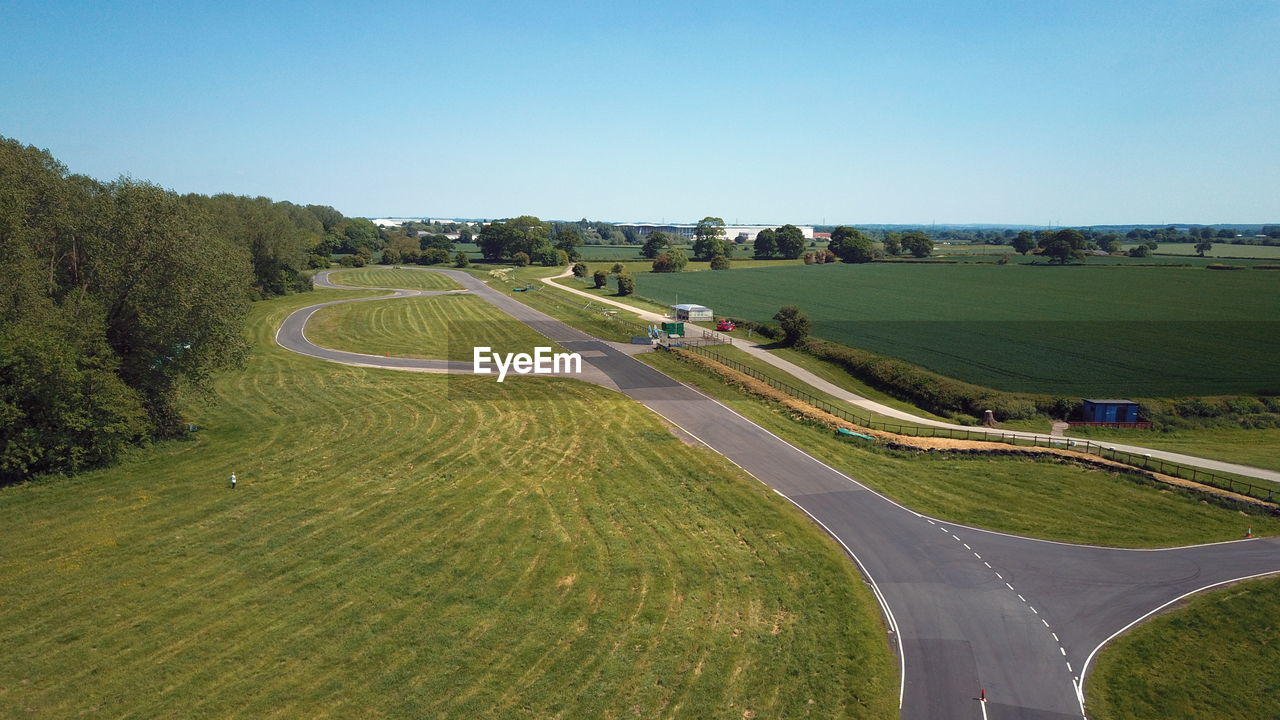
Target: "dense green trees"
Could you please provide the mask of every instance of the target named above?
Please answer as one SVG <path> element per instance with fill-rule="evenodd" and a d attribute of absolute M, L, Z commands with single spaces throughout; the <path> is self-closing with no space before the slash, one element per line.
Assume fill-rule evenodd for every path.
<path fill-rule="evenodd" d="M 1064 264 L 1071 260 L 1083 260 L 1086 241 L 1083 235 L 1079 231 L 1072 229 L 1065 229 L 1043 234 L 1038 243 L 1043 255 L 1050 258 L 1050 262 Z"/>
<path fill-rule="evenodd" d="M 249 298 L 310 286 L 301 272 L 334 217 L 324 208 L 309 208 L 257 198 L 181 196 L 149 184 L 126 179 L 106 184 L 71 174 L 45 151 L 0 138 L 0 249 L 8 268 L 0 302 L 0 482 L 11 482 L 42 472 L 73 471 L 114 459 L 129 442 L 172 434 L 181 426 L 176 397 L 181 387 L 201 387 L 215 371 L 240 363 L 246 348 L 240 333 Z"/>
<path fill-rule="evenodd" d="M 524 254 L 527 265 L 530 258 L 541 257 L 543 253 L 550 251 L 554 258 L 554 249 L 549 238 L 550 225 L 532 216 L 521 216 L 504 221 L 495 221 L 484 226 L 476 239 L 484 258 L 491 261 L 497 261 L 509 258 L 514 259 L 517 254 Z"/>
<path fill-rule="evenodd" d="M 849 263 L 863 263 L 873 261 L 876 256 L 874 245 L 871 239 L 864 233 L 858 229 L 845 226 L 838 226 L 832 231 L 828 249 L 844 262 Z"/>
<path fill-rule="evenodd" d="M 1026 231 L 1020 231 L 1011 241 L 1012 248 L 1023 255 L 1036 247 L 1036 240 L 1030 232 Z"/>
<path fill-rule="evenodd" d="M 775 240 L 778 252 L 784 259 L 799 259 L 805 250 L 806 240 L 802 231 L 794 225 L 787 224 L 782 226 L 775 231 Z"/>
<path fill-rule="evenodd" d="M 757 235 L 754 241 L 753 254 L 756 259 L 767 259 L 772 257 L 777 254 L 778 248 L 775 230 L 766 228 L 760 231 Z"/>
<path fill-rule="evenodd" d="M 717 255 L 732 257 L 733 243 L 726 238 L 723 219 L 709 216 L 698 222 L 695 231 L 695 237 L 691 248 L 695 258 L 704 259 L 709 259 Z"/>
<path fill-rule="evenodd" d="M 911 253 L 913 257 L 920 258 L 927 257 L 933 252 L 933 244 L 931 239 L 924 233 L 917 231 L 911 231 L 901 235 L 900 244 L 903 251 Z"/>
<path fill-rule="evenodd" d="M 671 237 L 666 233 L 662 231 L 655 231 L 650 233 L 645 237 L 645 241 L 640 251 L 641 256 L 647 258 L 656 258 L 666 250 L 672 247 Z"/>
<path fill-rule="evenodd" d="M 688 262 L 688 258 L 684 252 L 678 248 L 671 248 L 654 259 L 652 266 L 652 271 L 660 273 L 669 272 L 680 272 L 684 270 Z"/>

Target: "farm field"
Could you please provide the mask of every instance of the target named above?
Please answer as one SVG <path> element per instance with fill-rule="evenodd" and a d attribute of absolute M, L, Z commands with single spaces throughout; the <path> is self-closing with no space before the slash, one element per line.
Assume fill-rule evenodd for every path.
<path fill-rule="evenodd" d="M 556 347 L 548 339 L 511 318 L 480 298 L 460 294 L 429 297 L 413 297 L 330 306 L 317 311 L 306 327 L 308 338 L 322 347 L 369 354 L 420 358 L 471 361 L 474 346 L 489 346 L 499 353 L 528 352 L 535 346 Z M 435 277 L 433 273 L 413 271 L 399 271 Z"/>
<path fill-rule="evenodd" d="M 1009 264 L 1048 265 L 1047 259 L 1032 253 L 1022 255 L 1005 245 L 962 245 L 936 245 L 930 258 L 916 259 L 907 256 L 899 256 L 895 261 L 912 263 L 993 264 L 1006 256 Z M 1178 248 L 1179 245 L 1162 245 L 1153 255 L 1143 258 L 1132 258 L 1120 255 L 1112 256 L 1090 256 L 1084 264 L 1090 266 L 1124 266 L 1131 267 L 1160 266 L 1181 266 L 1202 267 L 1221 262 L 1212 253 L 1203 258 L 1195 256 L 1194 250 L 1187 253 L 1165 252 L 1166 247 Z M 1275 261 L 1269 255 L 1242 253 L 1236 256 L 1244 258 L 1230 264 L 1250 267 L 1260 264 L 1271 264 Z"/>
<path fill-rule="evenodd" d="M 726 385 L 718 376 L 666 352 L 640 356 L 645 362 L 685 382 L 689 382 L 774 433 L 909 508 L 938 518 L 993 530 L 1058 541 L 1129 547 L 1165 547 L 1238 539 L 1251 524 L 1256 534 L 1280 535 L 1280 518 L 1267 515 L 1242 516 L 1238 511 L 1202 502 L 1199 498 L 1104 471 L 1038 460 L 974 456 L 906 455 L 836 438 L 829 429 L 797 421 L 779 407 Z"/>
<path fill-rule="evenodd" d="M 1280 389 L 1280 367 L 1273 361 L 1280 350 L 1280 276 L 1266 272 L 1216 272 L 1198 269 L 899 264 L 835 264 L 717 272 L 637 275 L 637 293 L 660 303 L 693 302 L 709 306 L 717 313 L 767 321 L 781 305 L 796 304 L 812 318 L 814 335 L 909 361 L 949 376 L 1002 390 L 1085 396 L 1148 397 L 1253 393 Z"/>
<path fill-rule="evenodd" d="M 1112 641 L 1100 652 L 1086 688 L 1089 717 L 1101 720 L 1145 720 L 1149 718 L 1182 718 L 1207 720 L 1276 717 L 1280 683 L 1274 668 L 1280 665 L 1280 644 L 1276 640 L 1280 610 L 1280 579 L 1274 576 L 1209 591 L 1189 598 L 1184 606 L 1151 619 Z"/>
<path fill-rule="evenodd" d="M 1280 260 L 1280 245 L 1256 245 L 1230 244 L 1214 242 L 1213 248 L 1204 255 L 1209 258 L 1237 258 L 1275 260 Z M 1155 253 L 1162 255 L 1196 256 L 1195 243 L 1160 243 Z M 1134 245 L 1126 243 L 1124 248 L 1128 249 Z"/>
<path fill-rule="evenodd" d="M 328 277 L 330 281 L 336 284 L 363 287 L 391 288 L 425 290 L 450 290 L 461 289 L 460 285 L 444 275 L 412 269 L 399 269 L 387 266 L 370 265 L 365 267 L 332 271 Z"/>
<path fill-rule="evenodd" d="M 218 380 L 213 405 L 193 404 L 189 412 L 202 429 L 191 439 L 140 449 L 115 468 L 0 490 L 0 539 L 6 551 L 0 563 L 0 680 L 5 706 L 24 716 L 207 717 L 657 716 L 802 716 L 891 718 L 897 715 L 897 674 L 876 603 L 847 558 L 793 507 L 713 453 L 687 447 L 645 409 L 613 393 L 570 380 L 517 378 L 505 383 L 424 375 L 339 366 L 289 353 L 271 342 L 275 327 L 294 307 L 359 294 L 322 291 L 253 304 L 250 326 L 254 349 L 245 371 Z M 241 478 L 235 491 L 225 485 L 232 470 Z"/>

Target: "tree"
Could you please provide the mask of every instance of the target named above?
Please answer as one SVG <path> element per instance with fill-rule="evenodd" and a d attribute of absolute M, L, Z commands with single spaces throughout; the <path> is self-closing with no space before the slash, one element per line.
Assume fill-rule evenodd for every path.
<path fill-rule="evenodd" d="M 427 265 L 433 265 L 445 263 L 449 261 L 449 256 L 447 250 L 432 247 L 422 251 L 418 264 Z"/>
<path fill-rule="evenodd" d="M 717 255 L 712 258 L 710 262 L 710 270 L 726 270 L 730 269 L 730 260 L 722 255 Z"/>
<path fill-rule="evenodd" d="M 617 295 L 622 296 L 632 295 L 635 289 L 635 282 L 633 276 L 624 272 L 616 276 Z"/>
<path fill-rule="evenodd" d="M 670 237 L 667 233 L 660 231 L 655 231 L 648 234 L 642 247 L 640 253 L 642 257 L 649 258 L 656 258 L 666 249 L 672 247 Z"/>
<path fill-rule="evenodd" d="M 609 274 L 603 270 L 596 270 L 593 274 L 594 288 L 604 288 L 608 280 Z"/>
<path fill-rule="evenodd" d="M 732 256 L 733 245 L 725 238 L 724 221 L 719 218 L 708 216 L 699 222 L 695 230 L 695 237 L 692 247 L 692 251 L 695 258 L 708 259 L 716 255 Z"/>
<path fill-rule="evenodd" d="M 1011 241 L 1012 247 L 1023 256 L 1029 251 L 1036 247 L 1036 241 L 1031 233 L 1027 231 L 1020 231 Z"/>
<path fill-rule="evenodd" d="M 828 249 L 844 262 L 849 263 L 866 263 L 875 259 L 875 250 L 872 240 L 858 229 L 845 226 L 838 226 L 833 229 Z M 817 258 L 815 254 L 815 263 Z"/>
<path fill-rule="evenodd" d="M 801 257 L 806 245 L 806 240 L 801 230 L 794 225 L 786 224 L 776 230 L 775 236 L 778 252 L 784 259 L 795 259 Z"/>
<path fill-rule="evenodd" d="M 1143 258 L 1151 256 L 1151 250 L 1147 244 L 1139 244 L 1129 249 L 1127 254 L 1131 257 L 1136 257 Z"/>
<path fill-rule="evenodd" d="M 619 263 L 615 263 L 611 268 L 610 273 L 616 275 L 621 274 L 626 271 L 623 266 Z"/>
<path fill-rule="evenodd" d="M 900 242 L 903 250 L 909 252 L 916 258 L 921 258 L 929 256 L 933 250 L 933 244 L 931 239 L 923 233 L 918 231 L 910 231 L 903 235 Z"/>
<path fill-rule="evenodd" d="M 1202 240 L 1195 245 L 1195 249 L 1200 257 L 1204 257 L 1206 252 L 1210 251 L 1213 247 L 1213 243 L 1207 240 Z"/>
<path fill-rule="evenodd" d="M 1039 244 L 1043 255 L 1050 258 L 1051 263 L 1056 262 L 1062 264 L 1074 259 L 1083 260 L 1084 256 L 1083 250 L 1086 243 L 1084 236 L 1078 231 L 1073 229 L 1063 229 L 1042 235 Z"/>
<path fill-rule="evenodd" d="M 588 266 L 585 264 L 580 262 L 574 264 L 572 268 L 572 273 L 574 277 L 583 278 L 588 274 Z"/>
<path fill-rule="evenodd" d="M 883 242 L 884 253 L 893 256 L 899 255 L 901 251 L 900 236 L 898 233 L 890 232 L 885 235 Z"/>
<path fill-rule="evenodd" d="M 520 267 L 528 266 L 530 263 L 530 257 L 527 253 L 520 251 L 522 252 L 517 252 L 513 255 L 512 262 L 515 266 Z"/>
<path fill-rule="evenodd" d="M 754 241 L 754 250 L 753 254 L 756 259 L 767 259 L 772 257 L 777 253 L 778 249 L 775 230 L 766 228 L 760 231 L 757 235 Z"/>
<path fill-rule="evenodd" d="M 569 225 L 562 225 L 557 229 L 554 245 L 555 249 L 565 252 L 569 260 L 576 260 L 581 255 L 578 249 L 583 243 L 583 238 L 576 229 Z"/>
<path fill-rule="evenodd" d="M 384 265 L 395 265 L 401 263 L 401 255 L 395 248 L 388 248 L 384 250 L 380 263 Z"/>
<path fill-rule="evenodd" d="M 419 238 L 419 249 L 424 251 L 430 248 L 438 248 L 451 253 L 454 249 L 454 243 L 445 234 L 429 234 Z"/>
<path fill-rule="evenodd" d="M 810 319 L 796 306 L 783 306 L 772 318 L 779 323 L 784 335 L 784 344 L 794 346 L 806 337 L 810 330 Z"/>
<path fill-rule="evenodd" d="M 688 258 L 684 252 L 678 248 L 672 248 L 661 254 L 654 260 L 653 267 L 653 272 L 680 272 L 684 270 L 688 262 Z"/>
<path fill-rule="evenodd" d="M 466 253 L 462 251 L 458 251 L 455 256 L 454 266 L 460 268 L 464 268 L 470 266 L 470 260 Z"/>
<path fill-rule="evenodd" d="M 480 232 L 477 242 L 484 257 L 488 260 L 495 261 L 514 256 L 517 252 L 530 256 L 543 247 L 549 247 L 548 232 L 548 225 L 534 216 L 521 216 L 505 221 L 496 221 L 484 226 Z"/>

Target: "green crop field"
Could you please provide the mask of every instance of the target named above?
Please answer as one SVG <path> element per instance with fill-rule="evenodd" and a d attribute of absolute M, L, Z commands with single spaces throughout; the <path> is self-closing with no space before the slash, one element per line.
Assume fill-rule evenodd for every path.
<path fill-rule="evenodd" d="M 1280 260 L 1280 245 L 1260 245 L 1228 244 L 1215 242 L 1211 250 L 1205 253 L 1206 258 L 1234 258 L 1274 260 Z M 1162 255 L 1193 256 L 1198 254 L 1193 243 L 1160 243 L 1155 253 Z M 1126 249 L 1134 245 L 1125 244 Z"/>
<path fill-rule="evenodd" d="M 189 415 L 203 427 L 192 438 L 141 449 L 114 468 L 0 489 L 0 648 L 0 715 L 18 717 L 655 717 L 896 717 L 897 675 L 876 603 L 845 555 L 799 512 L 716 454 L 686 446 L 647 410 L 612 392 L 570 380 L 460 378 L 346 367 L 288 353 L 271 342 L 275 327 L 290 310 L 321 300 L 362 294 L 321 291 L 254 304 L 250 326 L 255 349 L 245 370 L 219 379 L 212 400 L 193 399 Z M 237 490 L 226 487 L 232 470 L 241 478 Z"/>
<path fill-rule="evenodd" d="M 312 342 L 327 348 L 378 355 L 471 361 L 474 347 L 488 346 L 501 353 L 530 352 L 536 346 L 555 347 L 548 339 L 475 296 L 461 294 L 429 297 L 415 297 L 335 305 L 317 311 L 307 325 L 307 336 Z"/>
<path fill-rule="evenodd" d="M 1099 654 L 1086 688 L 1089 716 L 1098 720 L 1147 720 L 1155 717 L 1199 720 L 1280 718 L 1280 676 L 1275 672 L 1280 663 L 1280 578 L 1273 577 L 1210 591 L 1188 599 L 1186 606 L 1155 617 L 1111 642 Z"/>
<path fill-rule="evenodd" d="M 796 304 L 810 316 L 816 336 L 908 360 L 951 377 L 1005 390 L 1084 396 L 1097 395 L 1146 397 L 1248 393 L 1280 390 L 1280 274 L 1261 271 L 1217 272 L 1203 269 L 1081 266 L 875 264 L 861 265 L 829 264 L 720 272 L 637 275 L 637 293 L 661 303 L 692 302 L 709 306 L 717 313 L 767 321 L 781 305 Z"/>
<path fill-rule="evenodd" d="M 442 274 L 412 269 L 399 269 L 387 266 L 365 266 L 367 267 L 332 271 L 328 277 L 333 284 L 363 287 L 371 287 L 428 290 L 450 290 L 462 288 L 456 282 Z"/>

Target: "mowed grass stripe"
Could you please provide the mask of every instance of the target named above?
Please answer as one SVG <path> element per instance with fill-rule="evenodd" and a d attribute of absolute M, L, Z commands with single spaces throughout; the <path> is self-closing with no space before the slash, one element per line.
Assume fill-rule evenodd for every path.
<path fill-rule="evenodd" d="M 430 271 L 388 267 L 368 266 L 361 268 L 346 269 L 332 271 L 328 277 L 330 282 L 340 285 L 364 287 L 429 290 L 450 290 L 461 289 L 460 285 L 446 275 Z"/>
<path fill-rule="evenodd" d="M 307 325 L 307 338 L 319 346 L 340 350 L 390 356 L 471 361 L 474 347 L 487 346 L 500 353 L 529 352 L 536 346 L 556 347 L 548 340 L 478 297 L 467 295 L 450 295 L 354 303 L 327 307 L 316 312 Z"/>
<path fill-rule="evenodd" d="M 874 601 L 836 548 L 798 514 L 716 455 L 682 445 L 650 413 L 613 393 L 567 380 L 520 378 L 504 383 L 342 367 L 286 353 L 270 341 L 274 326 L 290 309 L 341 294 L 318 292 L 254 305 L 255 351 L 245 372 L 218 382 L 218 402 L 198 405 L 195 439 L 142 450 L 118 468 L 0 491 L 6 558 L 0 562 L 0 643 L 12 650 L 0 659 L 0 682 L 12 707 L 58 717 L 81 713 L 154 717 L 595 716 L 712 715 L 893 717 L 896 677 Z M 775 636 L 769 619 L 785 612 L 797 619 Z M 225 487 L 232 470 L 241 476 L 238 490 Z M 774 548 L 764 562 L 747 548 Z"/>

